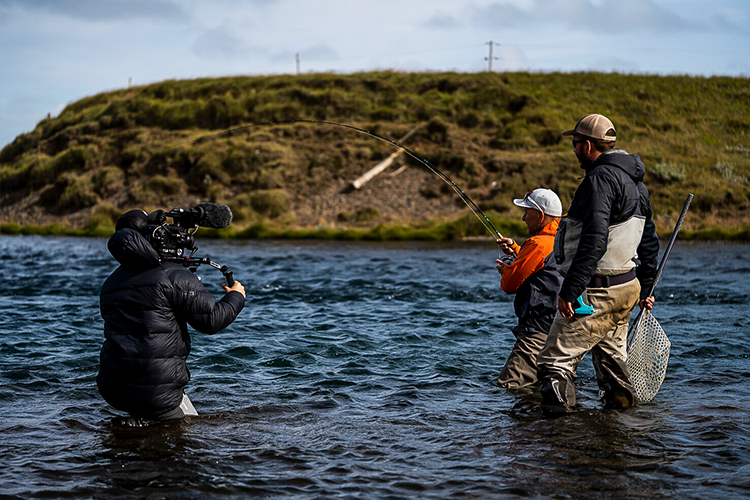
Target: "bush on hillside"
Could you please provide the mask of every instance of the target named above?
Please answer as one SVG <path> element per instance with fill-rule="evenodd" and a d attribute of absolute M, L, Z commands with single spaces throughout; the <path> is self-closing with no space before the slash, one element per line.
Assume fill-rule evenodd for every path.
<path fill-rule="evenodd" d="M 190 190 L 196 192 L 206 194 L 215 184 L 226 185 L 231 182 L 231 177 L 226 173 L 222 167 L 222 162 L 218 153 L 210 152 L 201 156 L 198 160 L 189 170 L 186 177 L 186 180 Z"/>
<path fill-rule="evenodd" d="M 734 167 L 731 163 L 727 162 L 719 162 L 714 165 L 714 170 L 718 172 L 722 177 L 725 180 L 731 184 L 747 183 L 749 179 L 745 176 L 736 175 Z"/>
<path fill-rule="evenodd" d="M 255 211 L 267 217 L 274 218 L 279 217 L 287 211 L 287 205 L 288 195 L 283 189 L 275 189 L 273 190 L 262 190 L 251 192 L 249 198 L 250 204 Z"/>
<path fill-rule="evenodd" d="M 188 186 L 185 181 L 180 178 L 157 175 L 145 181 L 141 186 L 134 189 L 129 192 L 129 199 L 133 202 L 142 205 L 150 205 L 148 204 L 163 205 L 169 201 L 186 195 L 188 191 Z"/>
<path fill-rule="evenodd" d="M 61 174 L 66 173 L 82 171 L 86 169 L 89 155 L 87 149 L 81 146 L 74 146 L 59 153 L 48 161 L 38 163 L 32 166 L 30 171 L 28 180 L 30 184 L 36 187 L 40 187 L 54 182 Z"/>
<path fill-rule="evenodd" d="M 89 177 L 81 176 L 71 172 L 66 172 L 58 177 L 53 184 L 41 192 L 40 197 L 40 202 L 45 205 L 65 210 L 75 210 L 89 207 L 95 204 L 98 198 L 93 188 L 93 184 Z"/>
<path fill-rule="evenodd" d="M 367 223 L 376 220 L 380 215 L 379 211 L 374 207 L 368 206 L 358 208 L 354 211 L 345 211 L 337 213 L 337 220 L 341 222 L 346 222 Z"/>
<path fill-rule="evenodd" d="M 109 166 L 101 169 L 94 174 L 92 178 L 94 191 L 104 198 L 121 191 L 124 187 L 125 179 L 125 174 L 120 168 L 113 166 Z"/>
<path fill-rule="evenodd" d="M 58 206 L 63 209 L 70 210 L 76 210 L 89 207 L 95 205 L 98 199 L 97 195 L 94 191 L 90 178 L 79 176 L 65 188 L 59 199 Z"/>
<path fill-rule="evenodd" d="M 271 190 L 283 188 L 284 184 L 283 174 L 276 168 L 269 171 L 263 172 L 259 175 L 257 181 L 256 185 L 258 189 L 263 190 Z"/>
<path fill-rule="evenodd" d="M 741 154 L 746 157 L 750 159 L 750 148 L 745 147 L 745 146 L 738 145 L 736 146 L 726 146 L 725 150 L 728 152 Z"/>
<path fill-rule="evenodd" d="M 668 183 L 678 181 L 683 181 L 687 178 L 686 168 L 682 165 L 671 163 L 660 162 L 655 164 L 647 170 L 647 175 L 651 176 L 658 181 L 664 183 Z"/>
<path fill-rule="evenodd" d="M 84 229 L 87 234 L 93 236 L 107 236 L 113 233 L 117 221 L 123 212 L 112 205 L 113 204 L 105 203 L 97 206 L 94 212 L 85 225 Z"/>
<path fill-rule="evenodd" d="M 226 202 L 231 209 L 233 216 L 233 223 L 241 223 L 256 220 L 258 215 L 252 207 L 250 193 L 243 193 Z"/>
<path fill-rule="evenodd" d="M 27 154 L 14 163 L 9 164 L 5 164 L 0 167 L 0 186 L 5 190 L 13 190 L 33 186 L 34 184 L 30 182 L 33 168 L 39 169 L 50 161 L 50 157 L 43 153 L 34 153 L 32 154 Z"/>
<path fill-rule="evenodd" d="M 35 132 L 31 132 L 17 136 L 12 143 L 5 145 L 0 152 L 0 164 L 6 164 L 15 160 L 24 153 L 33 149 L 36 148 L 39 142 L 39 134 Z"/>

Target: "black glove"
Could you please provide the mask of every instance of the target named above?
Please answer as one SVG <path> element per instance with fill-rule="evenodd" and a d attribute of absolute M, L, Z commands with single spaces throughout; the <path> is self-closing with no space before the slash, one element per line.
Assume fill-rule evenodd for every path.
<path fill-rule="evenodd" d="M 118 219 L 115 229 L 117 231 L 124 228 L 131 229 L 141 232 L 145 229 L 148 222 L 148 215 L 142 210 L 135 209 L 127 212 Z"/>
<path fill-rule="evenodd" d="M 160 209 L 158 209 L 148 214 L 147 220 L 149 225 L 159 225 L 163 224 L 166 220 L 166 212 Z"/>

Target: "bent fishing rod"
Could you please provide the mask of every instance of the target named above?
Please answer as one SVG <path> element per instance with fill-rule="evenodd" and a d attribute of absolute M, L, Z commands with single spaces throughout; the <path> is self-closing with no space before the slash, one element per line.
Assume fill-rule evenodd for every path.
<path fill-rule="evenodd" d="M 294 119 L 296 120 L 271 121 L 260 123 L 243 125 L 227 129 L 217 133 L 209 134 L 177 143 L 167 147 L 176 147 L 181 145 L 230 134 L 238 131 L 262 126 L 281 125 L 288 125 L 299 123 L 319 124 L 339 127 L 372 137 L 380 141 L 394 146 L 401 149 L 408 155 L 426 167 L 452 188 L 455 192 L 493 237 L 499 239 L 503 238 L 502 234 L 497 230 L 490 220 L 475 203 L 453 180 L 424 158 L 405 146 L 379 134 L 347 124 L 321 120 Z"/>

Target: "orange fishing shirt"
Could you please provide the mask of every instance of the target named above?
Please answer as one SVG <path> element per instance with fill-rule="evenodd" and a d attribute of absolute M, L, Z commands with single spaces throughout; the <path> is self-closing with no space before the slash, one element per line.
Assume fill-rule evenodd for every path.
<path fill-rule="evenodd" d="M 543 268 L 545 259 L 553 250 L 555 236 L 559 223 L 559 218 L 545 225 L 539 233 L 526 240 L 520 248 L 515 243 L 512 247 L 518 257 L 509 265 L 505 267 L 501 279 L 501 289 L 506 293 L 511 294 L 516 293 L 526 279 Z"/>

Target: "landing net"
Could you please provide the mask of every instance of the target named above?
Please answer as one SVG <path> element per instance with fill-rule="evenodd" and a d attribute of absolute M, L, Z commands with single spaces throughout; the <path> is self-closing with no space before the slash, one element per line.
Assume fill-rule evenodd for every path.
<path fill-rule="evenodd" d="M 645 313 L 639 328 L 634 334 L 631 342 L 628 346 L 627 364 L 636 393 L 640 402 L 647 402 L 652 400 L 657 393 L 665 377 L 669 356 L 671 344 L 664 331 L 652 314 Z"/>

